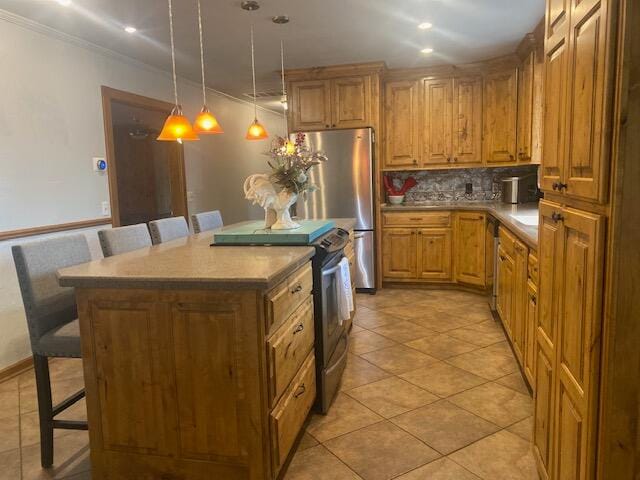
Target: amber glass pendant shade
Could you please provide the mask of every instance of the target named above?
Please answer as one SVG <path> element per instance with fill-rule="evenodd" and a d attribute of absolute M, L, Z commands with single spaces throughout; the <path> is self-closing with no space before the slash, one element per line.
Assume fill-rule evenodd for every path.
<path fill-rule="evenodd" d="M 199 138 L 188 119 L 184 116 L 180 107 L 176 106 L 172 111 L 170 116 L 166 119 L 162 130 L 157 138 L 160 141 L 192 141 L 199 140 Z"/>
<path fill-rule="evenodd" d="M 209 109 L 204 105 L 201 111 L 196 118 L 194 122 L 194 131 L 198 134 L 218 134 L 225 133 L 214 115 L 210 113 Z"/>
<path fill-rule="evenodd" d="M 250 126 L 247 132 L 246 137 L 247 140 L 262 140 L 268 138 L 268 134 L 266 130 L 263 125 L 258 122 L 257 117 Z"/>

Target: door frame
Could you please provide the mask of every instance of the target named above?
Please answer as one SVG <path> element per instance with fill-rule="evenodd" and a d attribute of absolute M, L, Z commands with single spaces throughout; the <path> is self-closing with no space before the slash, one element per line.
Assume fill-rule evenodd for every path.
<path fill-rule="evenodd" d="M 103 85 L 101 89 L 102 99 L 107 169 L 112 226 L 117 227 L 121 226 L 117 179 L 117 168 L 115 156 L 111 102 L 116 101 L 130 106 L 154 110 L 169 115 L 175 105 L 170 103 L 155 99 L 108 87 Z M 185 165 L 184 158 L 184 149 L 183 145 L 178 145 L 178 168 L 177 172 L 171 169 L 171 176 L 177 175 L 177 179 L 173 178 L 171 184 L 179 186 L 180 190 L 176 195 L 172 194 L 172 200 L 173 216 L 183 216 L 188 220 L 188 212 Z"/>

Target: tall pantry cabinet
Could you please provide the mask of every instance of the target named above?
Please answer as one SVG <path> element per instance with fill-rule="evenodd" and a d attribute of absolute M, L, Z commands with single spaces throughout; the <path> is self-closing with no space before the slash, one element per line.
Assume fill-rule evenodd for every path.
<path fill-rule="evenodd" d="M 540 205 L 538 318 L 535 331 L 536 340 L 535 355 L 537 365 L 535 382 L 534 449 L 540 475 L 544 480 L 587 480 L 595 478 L 595 466 L 600 378 L 603 280 L 610 157 L 610 123 L 613 82 L 615 13 L 612 0 L 547 0 L 545 23 L 545 98 L 542 160 L 540 178 L 545 197 Z"/>

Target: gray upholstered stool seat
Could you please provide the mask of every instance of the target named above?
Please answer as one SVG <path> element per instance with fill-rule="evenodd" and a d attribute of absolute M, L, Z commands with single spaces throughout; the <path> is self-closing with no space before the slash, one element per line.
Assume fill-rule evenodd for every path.
<path fill-rule="evenodd" d="M 180 238 L 189 236 L 189 229 L 186 221 L 184 217 L 180 216 L 151 221 L 149 224 L 149 228 L 152 238 L 153 244 L 159 244 L 171 241 Z"/>
<path fill-rule="evenodd" d="M 194 231 L 197 234 L 206 231 L 214 230 L 223 226 L 222 216 L 219 210 L 213 210 L 215 211 L 204 212 L 192 215 L 191 218 Z"/>
<path fill-rule="evenodd" d="M 52 357 L 60 357 L 81 358 L 81 348 L 79 324 L 79 320 L 75 319 L 69 323 L 56 327 L 50 330 L 43 335 L 32 349 L 36 353 L 43 356 Z"/>
<path fill-rule="evenodd" d="M 152 245 L 150 233 L 145 223 L 102 230 L 98 232 L 101 248 L 104 256 L 109 257 L 115 255 L 150 246 Z"/>
<path fill-rule="evenodd" d="M 52 400 L 48 357 L 64 357 L 81 358 L 81 345 L 74 288 L 60 287 L 57 276 L 57 271 L 62 268 L 91 261 L 91 257 L 86 238 L 82 234 L 78 234 L 13 245 L 12 250 L 27 320 L 33 356 L 37 391 L 40 433 L 41 465 L 46 468 L 53 464 L 53 428 L 87 430 L 87 421 L 59 420 L 55 417 L 84 397 L 84 390 L 81 390 L 54 406 Z"/>

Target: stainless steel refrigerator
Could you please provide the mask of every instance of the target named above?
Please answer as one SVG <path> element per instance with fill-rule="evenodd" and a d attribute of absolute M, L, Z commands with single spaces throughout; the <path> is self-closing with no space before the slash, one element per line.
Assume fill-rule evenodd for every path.
<path fill-rule="evenodd" d="M 307 132 L 305 140 L 307 146 L 316 151 L 323 151 L 329 159 L 311 171 L 311 181 L 318 186 L 318 190 L 308 195 L 306 201 L 301 197 L 296 206 L 297 217 L 311 219 L 338 218 L 352 217 L 356 219 L 355 233 L 356 277 L 356 288 L 360 290 L 375 290 L 375 284 L 374 181 L 373 155 L 374 133 L 371 128 L 359 129 Z M 295 133 L 290 137 L 295 139 Z"/>

